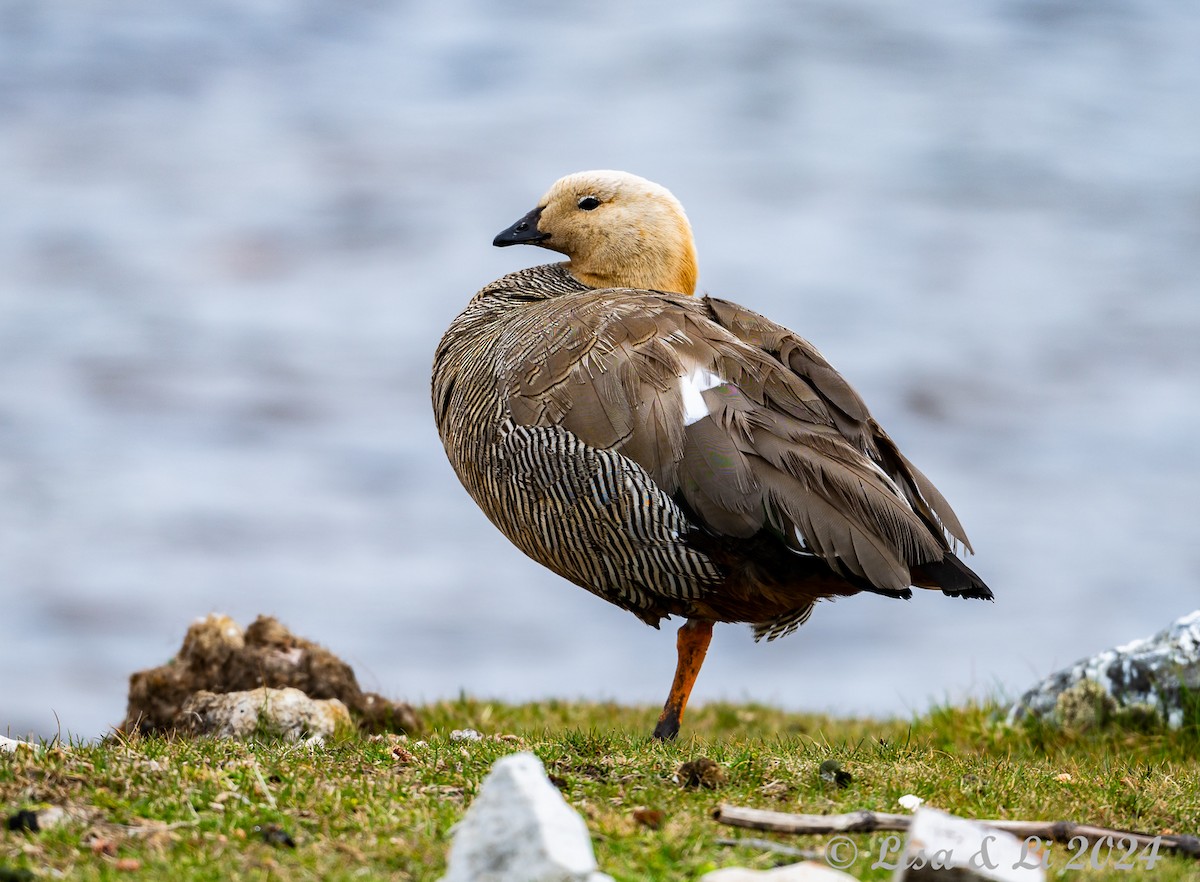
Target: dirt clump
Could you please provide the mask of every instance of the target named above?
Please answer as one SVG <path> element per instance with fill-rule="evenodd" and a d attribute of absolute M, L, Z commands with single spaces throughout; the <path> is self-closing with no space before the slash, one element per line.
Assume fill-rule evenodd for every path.
<path fill-rule="evenodd" d="M 413 706 L 362 691 L 350 666 L 322 646 L 295 635 L 273 617 L 260 616 L 245 630 L 227 615 L 212 614 L 191 624 L 177 656 L 166 664 L 131 674 L 126 718 L 120 727 L 120 732 L 163 733 L 180 729 L 178 715 L 186 700 L 197 692 L 226 693 L 246 691 L 262 687 L 299 689 L 313 699 L 337 699 L 347 706 L 357 727 L 366 732 L 418 732 L 422 724 Z"/>

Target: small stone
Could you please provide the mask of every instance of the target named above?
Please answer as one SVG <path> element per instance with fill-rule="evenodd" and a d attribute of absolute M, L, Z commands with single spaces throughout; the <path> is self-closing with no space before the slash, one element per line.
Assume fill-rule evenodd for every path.
<path fill-rule="evenodd" d="M 915 811 L 924 803 L 924 799 L 913 794 L 905 794 L 898 799 L 899 805 L 909 811 Z"/>
<path fill-rule="evenodd" d="M 283 829 L 277 825 L 273 824 L 267 824 L 267 825 L 255 826 L 254 831 L 260 834 L 264 842 L 277 847 L 296 848 L 296 844 L 292 837 Z"/>
<path fill-rule="evenodd" d="M 819 772 L 821 779 L 827 782 L 835 784 L 838 788 L 847 788 L 852 781 L 852 777 L 851 773 L 843 769 L 841 765 L 838 761 L 830 759 L 822 762 Z"/>
<path fill-rule="evenodd" d="M 465 741 L 475 742 L 483 740 L 483 735 L 479 732 L 473 729 L 468 728 L 466 729 L 459 729 L 453 730 L 450 734 L 449 739 L 456 742 Z"/>
<path fill-rule="evenodd" d="M 315 700 L 295 688 L 273 689 L 263 687 L 249 691 L 218 694 L 202 691 L 188 697 L 176 718 L 175 727 L 186 732 L 223 738 L 248 739 L 258 736 L 278 737 L 288 741 L 332 736 L 337 730 L 352 727 L 349 711 L 338 699 Z"/>
<path fill-rule="evenodd" d="M 47 830 L 67 822 L 88 822 L 94 819 L 95 811 L 88 806 L 70 805 L 65 806 L 51 805 L 35 810 L 20 810 L 6 819 L 5 826 L 9 831 L 21 831 L 38 832 Z"/>
<path fill-rule="evenodd" d="M 758 870 L 735 867 L 728 867 L 709 872 L 700 878 L 697 882 L 846 882 L 857 878 L 831 867 L 826 863 L 813 861 L 804 862 L 782 866 L 767 870 Z"/>
<path fill-rule="evenodd" d="M 49 806 L 37 812 L 37 818 L 38 828 L 42 830 L 47 830 L 59 825 L 71 819 L 72 815 L 67 810 L 60 806 Z"/>
<path fill-rule="evenodd" d="M 478 794 L 455 830 L 443 882 L 609 882 L 611 878 L 598 872 L 587 826 L 550 783 L 541 762 L 533 753 L 516 753 L 498 760 L 479 788 Z"/>
<path fill-rule="evenodd" d="M 7 830 L 17 832 L 22 831 L 37 832 L 41 829 L 37 812 L 29 810 L 21 810 L 7 818 L 5 825 Z"/>
<path fill-rule="evenodd" d="M 706 757 L 699 758 L 682 764 L 677 771 L 677 777 L 680 785 L 686 789 L 695 789 L 701 787 L 708 789 L 716 789 L 728 781 L 728 776 L 725 770 L 717 763 Z"/>

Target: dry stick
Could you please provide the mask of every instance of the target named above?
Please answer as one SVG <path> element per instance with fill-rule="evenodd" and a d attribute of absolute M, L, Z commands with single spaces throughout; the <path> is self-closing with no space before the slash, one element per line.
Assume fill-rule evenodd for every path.
<path fill-rule="evenodd" d="M 738 827 L 794 834 L 816 834 L 907 830 L 913 816 L 865 811 L 836 815 L 802 815 L 754 809 L 721 804 L 712 814 L 718 822 Z M 1159 849 L 1200 859 L 1200 838 L 1183 835 L 1153 835 L 1061 821 L 978 820 L 982 824 L 1004 830 L 1022 838 L 1035 837 L 1065 843 L 1076 837 L 1082 837 L 1091 842 L 1108 837 L 1118 840 L 1123 839 L 1147 846 L 1157 841 Z"/>
<path fill-rule="evenodd" d="M 116 824 L 112 825 L 128 836 L 133 837 L 171 831 L 178 829 L 195 826 L 200 822 L 196 821 L 181 821 L 169 823 L 156 823 L 145 825 L 134 825 Z"/>
<path fill-rule="evenodd" d="M 719 837 L 714 840 L 717 845 L 728 847 L 741 847 L 752 848 L 793 857 L 798 857 L 809 860 L 818 859 L 823 856 L 823 852 L 812 849 L 800 849 L 787 846 L 775 841 L 749 837 L 743 838 L 729 838 Z"/>

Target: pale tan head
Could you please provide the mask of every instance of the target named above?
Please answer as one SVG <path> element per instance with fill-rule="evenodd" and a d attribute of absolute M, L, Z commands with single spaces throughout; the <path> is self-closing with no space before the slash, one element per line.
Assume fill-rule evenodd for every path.
<path fill-rule="evenodd" d="M 567 270 L 582 283 L 594 288 L 629 287 L 693 295 L 698 274 L 691 227 L 679 201 L 666 188 L 638 176 L 620 171 L 602 170 L 576 173 L 559 179 L 539 202 L 536 208 L 496 237 L 494 245 L 535 244 L 567 255 Z"/>

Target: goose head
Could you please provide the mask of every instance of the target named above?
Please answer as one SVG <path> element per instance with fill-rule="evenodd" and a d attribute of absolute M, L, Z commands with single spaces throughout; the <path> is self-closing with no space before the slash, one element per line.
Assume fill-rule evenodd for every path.
<path fill-rule="evenodd" d="M 495 238 L 493 245 L 534 244 L 568 256 L 567 270 L 580 282 L 592 288 L 630 287 L 691 295 L 695 290 L 697 268 L 692 231 L 681 204 L 666 188 L 636 175 L 618 171 L 605 170 L 574 173 L 557 180 L 535 208 Z"/>

